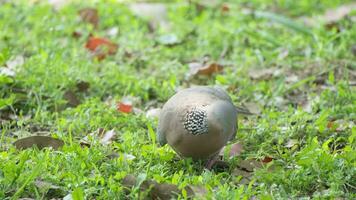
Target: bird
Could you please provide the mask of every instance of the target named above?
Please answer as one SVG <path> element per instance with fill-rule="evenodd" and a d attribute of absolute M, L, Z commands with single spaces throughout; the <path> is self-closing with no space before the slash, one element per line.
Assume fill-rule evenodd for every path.
<path fill-rule="evenodd" d="M 189 88 L 183 89 L 179 91 L 174 95 L 164 104 L 159 117 L 157 132 L 157 136 L 160 146 L 167 144 L 181 157 L 189 157 L 195 160 L 206 160 L 206 168 L 211 168 L 216 160 L 221 149 L 231 140 L 235 138 L 238 126 L 237 121 L 238 110 L 234 105 L 229 95 L 219 86 L 197 86 Z"/>

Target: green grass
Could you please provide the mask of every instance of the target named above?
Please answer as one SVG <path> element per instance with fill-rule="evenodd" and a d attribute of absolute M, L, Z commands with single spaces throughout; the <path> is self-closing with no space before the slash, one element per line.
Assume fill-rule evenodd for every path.
<path fill-rule="evenodd" d="M 207 8 L 200 12 L 183 1 L 167 3 L 169 21 L 172 25 L 169 31 L 160 29 L 150 34 L 146 21 L 132 14 L 126 5 L 114 1 L 82 4 L 70 4 L 57 11 L 44 2 L 30 3 L 21 0 L 0 5 L 0 67 L 18 55 L 25 56 L 25 61 L 14 77 L 0 76 L 0 199 L 27 197 L 38 199 L 61 198 L 71 193 L 77 199 L 108 199 L 139 198 L 139 192 L 137 188 L 126 194 L 120 181 L 128 174 L 155 180 L 161 183 L 172 183 L 183 189 L 187 185 L 200 185 L 207 188 L 207 199 L 279 199 L 311 197 L 316 199 L 355 198 L 356 188 L 356 111 L 356 89 L 349 83 L 355 80 L 356 61 L 351 49 L 356 43 L 356 28 L 349 17 L 337 22 L 337 28 L 330 29 L 320 24 L 313 27 L 305 27 L 298 22 L 298 17 L 319 15 L 348 1 L 269 0 L 237 1 L 230 0 L 230 12 L 222 14 L 219 7 Z M 262 108 L 260 116 L 240 117 L 236 141 L 243 142 L 244 152 L 232 160 L 226 159 L 231 168 L 222 172 L 205 170 L 199 165 L 188 160 L 175 161 L 175 153 L 167 146 L 159 148 L 151 131 L 158 125 L 156 120 L 146 118 L 145 114 L 126 114 L 118 112 L 115 107 L 106 105 L 105 100 L 111 96 L 116 102 L 125 96 L 137 97 L 134 107 L 147 111 L 149 103 L 158 108 L 180 87 L 187 87 L 188 62 L 209 55 L 211 60 L 227 63 L 223 73 L 200 80 L 199 84 L 210 85 L 218 84 L 225 87 L 237 106 L 247 102 L 256 102 Z M 16 140 L 18 131 L 34 133 L 45 130 L 66 143 L 59 151 L 34 149 L 16 150 L 12 143 Z M 93 59 L 85 48 L 86 39 L 90 32 L 98 36 L 106 37 L 119 45 L 118 53 L 99 62 Z M 272 156 L 271 169 L 263 168 L 255 171 L 250 184 L 242 184 L 232 171 L 241 160 L 252 158 L 263 158 Z M 105 146 L 95 140 L 91 140 L 91 147 L 81 147 L 80 139 L 99 128 L 115 129 L 119 135 L 112 144 Z M 75 91 L 78 80 L 90 83 L 88 91 L 78 94 L 81 104 L 75 108 L 67 107 L 62 95 L 68 90 Z M 99 10 L 100 19 L 98 31 L 78 18 L 78 10 L 89 5 Z M 276 67 L 281 73 L 265 80 L 253 80 L 248 76 L 250 69 Z M 157 43 L 157 37 L 167 34 L 174 34 L 184 42 L 173 46 L 167 46 Z M 56 185 L 59 189 L 46 189 L 35 184 L 39 180 Z M 113 27 L 119 27 L 119 35 L 107 36 L 107 30 Z M 296 83 L 288 83 L 287 79 L 293 73 L 300 78 Z M 301 106 L 304 100 L 311 103 L 311 109 L 308 113 Z M 248 15 L 241 11 L 246 8 L 258 11 L 255 15 Z M 293 148 L 286 147 L 286 143 L 292 139 L 298 142 Z M 79 39 L 72 37 L 72 33 L 77 30 L 84 34 Z M 111 160 L 106 156 L 114 151 L 120 156 Z M 222 61 L 219 57 L 225 48 L 230 49 Z M 131 160 L 124 159 L 123 154 L 131 154 L 137 158 Z M 287 50 L 289 56 L 279 59 L 280 53 Z M 9 113 L 18 115 L 18 119 L 8 119 Z M 132 52 L 132 57 L 125 56 L 125 52 Z"/>

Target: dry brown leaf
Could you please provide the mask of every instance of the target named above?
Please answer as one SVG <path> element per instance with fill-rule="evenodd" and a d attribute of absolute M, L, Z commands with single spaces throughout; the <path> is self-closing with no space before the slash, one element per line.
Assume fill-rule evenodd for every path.
<path fill-rule="evenodd" d="M 79 11 L 79 14 L 81 18 L 83 21 L 91 24 L 96 28 L 98 27 L 99 19 L 98 11 L 94 8 L 84 8 Z"/>
<path fill-rule="evenodd" d="M 94 57 L 95 57 L 99 60 L 103 60 L 107 55 L 113 55 L 117 52 L 118 46 L 118 45 L 105 38 L 95 37 L 89 37 L 89 38 L 85 46 L 86 48 L 92 52 Z"/>
<path fill-rule="evenodd" d="M 128 102 L 119 102 L 117 105 L 117 110 L 124 113 L 131 113 L 133 109 L 132 107 L 132 103 Z"/>
<path fill-rule="evenodd" d="M 189 75 L 192 76 L 200 75 L 209 76 L 223 71 L 223 66 L 215 62 L 206 63 L 192 62 L 193 63 L 189 63 Z"/>
<path fill-rule="evenodd" d="M 263 163 L 268 163 L 272 161 L 274 159 L 272 157 L 266 156 L 261 160 Z"/>
<path fill-rule="evenodd" d="M 81 103 L 76 94 L 71 90 L 67 90 L 64 94 L 63 96 L 66 101 L 67 101 L 68 105 L 68 106 L 72 107 L 76 107 L 77 106 Z"/>
<path fill-rule="evenodd" d="M 29 136 L 31 137 L 22 138 L 14 142 L 14 146 L 15 145 L 17 149 L 25 149 L 33 147 L 31 146 L 36 146 L 40 149 L 42 149 L 46 147 L 52 147 L 53 149 L 57 149 L 65 144 L 64 143 L 62 140 L 54 138 L 47 136 Z"/>

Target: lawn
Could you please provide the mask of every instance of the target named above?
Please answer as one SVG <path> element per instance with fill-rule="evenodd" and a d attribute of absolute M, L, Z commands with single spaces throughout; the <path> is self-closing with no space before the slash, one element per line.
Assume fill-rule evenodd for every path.
<path fill-rule="evenodd" d="M 152 3 L 135 3 L 131 1 L 45 1 L 5 0 L 0 3 L 0 199 L 146 199 L 299 199 L 356 199 L 356 22 L 356 4 L 346 0 L 297 1 L 285 0 L 167 1 Z M 212 170 L 205 169 L 202 163 L 179 158 L 169 146 L 159 147 L 156 136 L 159 109 L 176 91 L 196 85 L 218 85 L 226 90 L 236 105 L 249 110 L 253 115 L 239 114 L 237 136 L 222 152 L 220 162 Z"/>

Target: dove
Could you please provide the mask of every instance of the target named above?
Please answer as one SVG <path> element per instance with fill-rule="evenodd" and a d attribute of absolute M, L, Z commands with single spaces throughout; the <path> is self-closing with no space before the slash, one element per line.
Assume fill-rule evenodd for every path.
<path fill-rule="evenodd" d="M 217 86 L 198 86 L 190 88 L 183 89 L 174 95 L 164 104 L 159 117 L 157 132 L 157 137 L 160 144 L 162 146 L 168 143 L 176 153 L 182 157 L 189 157 L 195 160 L 207 160 L 206 167 L 208 168 L 212 166 L 220 151 L 230 140 L 234 139 L 237 131 L 237 110 L 228 94 L 224 90 Z"/>

